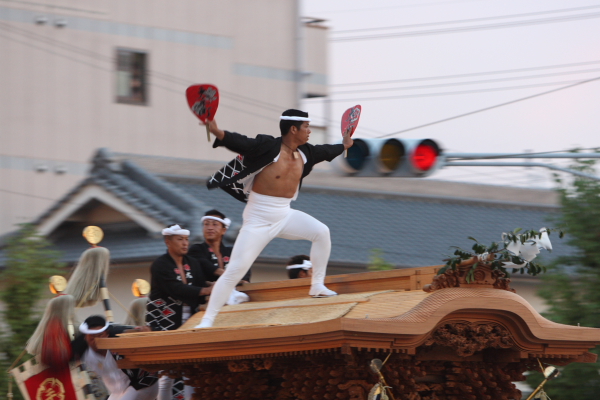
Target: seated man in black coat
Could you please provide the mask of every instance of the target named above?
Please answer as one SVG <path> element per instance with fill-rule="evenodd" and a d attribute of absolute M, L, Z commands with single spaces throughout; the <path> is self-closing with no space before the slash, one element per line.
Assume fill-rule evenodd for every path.
<path fill-rule="evenodd" d="M 189 230 L 183 229 L 178 225 L 174 225 L 162 231 L 167 248 L 167 252 L 155 260 L 151 266 L 151 290 L 147 307 L 146 322 L 153 330 L 176 330 L 196 311 L 198 306 L 205 303 L 205 297 L 211 293 L 212 286 L 207 284 L 200 262 L 207 263 L 188 256 L 189 236 Z"/>
<path fill-rule="evenodd" d="M 204 260 L 199 261 L 187 255 L 189 243 L 189 230 L 183 229 L 178 225 L 174 225 L 162 230 L 167 248 L 167 252 L 155 260 L 151 266 L 151 290 L 147 306 L 146 323 L 154 330 L 176 330 L 183 324 L 196 312 L 199 305 L 205 303 L 205 297 L 211 293 L 212 286 L 207 284 L 200 262 L 209 263 Z M 159 383 L 158 400 L 171 400 L 173 380 L 166 376 L 161 376 Z M 193 387 L 185 386 L 185 398 L 189 400 L 193 391 Z"/>
<path fill-rule="evenodd" d="M 208 281 L 216 281 L 225 271 L 230 259 L 232 247 L 227 246 L 223 243 L 223 239 L 232 221 L 218 210 L 213 209 L 206 212 L 202 218 L 204 242 L 195 244 L 189 248 L 188 255 L 200 261 L 203 259 L 209 262 L 209 264 L 202 264 L 202 267 L 209 265 L 204 271 L 205 277 Z M 242 282 L 250 282 L 251 276 L 251 269 L 242 277 Z"/>

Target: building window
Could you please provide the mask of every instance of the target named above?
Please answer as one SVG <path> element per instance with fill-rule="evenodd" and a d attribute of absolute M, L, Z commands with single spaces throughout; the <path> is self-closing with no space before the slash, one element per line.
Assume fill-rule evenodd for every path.
<path fill-rule="evenodd" d="M 122 103 L 145 105 L 147 104 L 147 54 L 142 52 L 123 49 L 117 49 L 117 76 L 116 80 L 117 88 L 117 102 Z"/>

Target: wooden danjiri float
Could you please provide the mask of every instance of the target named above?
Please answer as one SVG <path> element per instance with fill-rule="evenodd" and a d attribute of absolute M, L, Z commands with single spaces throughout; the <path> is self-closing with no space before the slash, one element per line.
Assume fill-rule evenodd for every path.
<path fill-rule="evenodd" d="M 476 268 L 471 284 L 465 281 L 466 272 L 476 260 L 464 262 L 457 270 L 435 276 L 439 267 L 431 267 L 331 276 L 326 279 L 327 286 L 340 294 L 336 297 L 317 299 L 307 297 L 310 278 L 275 282 L 247 284 L 240 289 L 250 296 L 251 302 L 223 307 L 212 329 L 194 329 L 204 314 L 199 312 L 177 331 L 124 334 L 117 338 L 101 339 L 100 346 L 123 354 L 122 367 L 139 367 L 154 371 L 163 370 L 174 376 L 186 376 L 196 389 L 195 399 L 303 399 L 373 399 L 373 389 L 384 377 L 391 399 L 521 399 L 521 393 L 512 382 L 525 380 L 523 372 L 552 365 L 560 366 L 575 362 L 594 362 L 597 356 L 587 351 L 600 343 L 600 329 L 561 325 L 543 318 L 527 301 L 510 289 L 508 280 L 495 273 L 483 262 Z"/>

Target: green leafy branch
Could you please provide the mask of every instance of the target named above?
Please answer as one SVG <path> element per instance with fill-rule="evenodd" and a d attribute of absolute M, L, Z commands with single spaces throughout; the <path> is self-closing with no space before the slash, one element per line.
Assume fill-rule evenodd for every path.
<path fill-rule="evenodd" d="M 448 270 L 457 270 L 458 266 L 464 261 L 473 259 L 475 256 L 478 260 L 469 269 L 465 278 L 466 282 L 470 283 L 474 281 L 474 273 L 480 263 L 484 262 L 489 264 L 492 270 L 499 270 L 509 278 L 510 275 L 506 268 L 507 264 L 511 263 L 519 266 L 524 265 L 520 268 L 512 268 L 512 273 L 516 273 L 519 269 L 521 274 L 537 275 L 542 272 L 546 272 L 546 267 L 532 261 L 528 261 L 510 251 L 508 247 L 513 243 L 525 244 L 529 241 L 542 238 L 543 232 L 539 232 L 534 230 L 528 230 L 523 233 L 521 228 L 518 228 L 513 231 L 502 235 L 502 241 L 498 242 L 493 242 L 488 246 L 481 243 L 476 239 L 472 237 L 467 238 L 475 242 L 470 251 L 462 249 L 456 246 L 451 246 L 454 250 L 453 255 L 446 259 L 446 263 L 444 267 L 439 270 L 438 274 L 442 274 Z M 564 232 L 559 229 L 550 229 L 546 228 L 546 232 L 549 236 L 552 231 L 558 231 L 559 238 L 564 237 Z"/>

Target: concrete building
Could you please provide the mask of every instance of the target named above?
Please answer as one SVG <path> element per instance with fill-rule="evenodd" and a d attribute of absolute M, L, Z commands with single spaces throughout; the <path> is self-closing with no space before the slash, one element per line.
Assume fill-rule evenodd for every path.
<path fill-rule="evenodd" d="M 211 83 L 219 86 L 221 99 L 217 116 L 221 127 L 253 136 L 259 133 L 277 133 L 278 116 L 287 108 L 297 107 L 301 98 L 327 95 L 326 29 L 319 20 L 302 18 L 299 14 L 299 0 L 225 0 L 221 1 L 191 0 L 173 2 L 138 0 L 126 1 L 50 0 L 45 2 L 10 1 L 0 4 L 0 166 L 0 235 L 14 229 L 16 224 L 33 220 L 86 176 L 90 154 L 100 147 L 109 147 L 115 151 L 160 156 L 222 161 L 232 157 L 225 149 L 213 150 L 206 140 L 206 135 L 188 108 L 184 94 L 187 86 L 197 83 Z M 324 129 L 310 137 L 315 142 L 325 142 Z"/>

